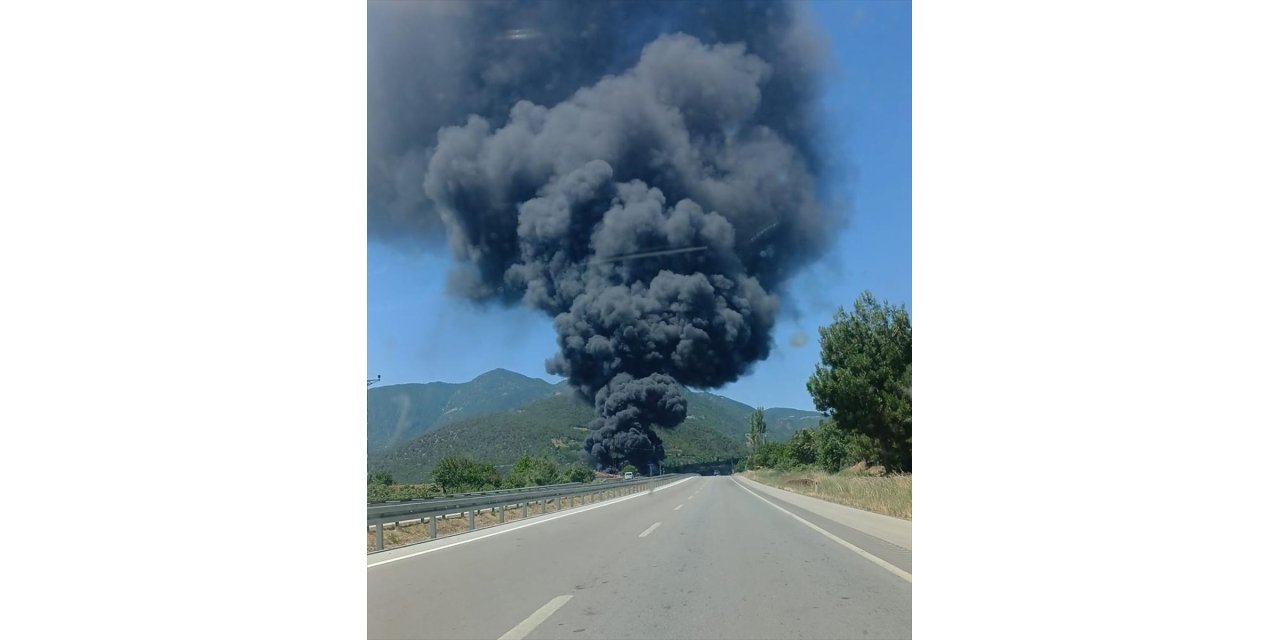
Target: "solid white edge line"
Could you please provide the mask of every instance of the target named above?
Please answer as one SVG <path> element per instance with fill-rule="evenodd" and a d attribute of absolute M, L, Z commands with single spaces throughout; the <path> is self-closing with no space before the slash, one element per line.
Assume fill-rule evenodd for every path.
<path fill-rule="evenodd" d="M 506 633 L 497 640 L 521 640 L 571 599 L 573 595 L 562 595 L 554 598 Z"/>
<path fill-rule="evenodd" d="M 530 522 L 507 527 L 498 524 L 498 531 L 460 541 L 429 548 L 418 552 L 368 564 L 366 569 L 461 545 L 544 523 L 620 503 L 632 499 L 648 495 L 648 491 L 642 491 L 635 494 L 625 496 L 585 507 L 579 507 L 561 514 L 542 517 Z M 693 476 L 654 488 L 655 492 L 670 488 L 697 477 Z"/>
<path fill-rule="evenodd" d="M 910 583 L 912 582 L 912 575 L 876 556 L 842 539 L 814 524 L 766 499 L 741 483 L 734 479 L 735 484 L 753 496 L 788 515 L 825 536 L 894 574 Z"/>
<path fill-rule="evenodd" d="M 638 538 L 644 538 L 659 527 L 663 523 L 659 521 L 649 527 L 641 533 L 639 534 Z"/>

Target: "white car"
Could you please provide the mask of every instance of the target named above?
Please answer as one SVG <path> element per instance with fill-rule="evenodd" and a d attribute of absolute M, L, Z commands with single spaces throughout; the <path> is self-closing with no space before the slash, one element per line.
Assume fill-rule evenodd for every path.
<path fill-rule="evenodd" d="M 628 480 L 633 478 L 633 472 L 626 472 L 624 475 L 624 480 Z"/>

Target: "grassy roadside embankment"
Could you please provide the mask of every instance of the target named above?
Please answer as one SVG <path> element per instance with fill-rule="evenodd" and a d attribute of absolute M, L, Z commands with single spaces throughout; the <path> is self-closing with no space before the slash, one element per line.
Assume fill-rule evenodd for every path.
<path fill-rule="evenodd" d="M 908 520 L 911 520 L 911 474 L 882 476 L 871 474 L 860 464 L 833 475 L 817 469 L 793 471 L 781 471 L 770 469 L 760 469 L 743 473 L 744 477 L 778 488 L 848 506 Z"/>
<path fill-rule="evenodd" d="M 384 547 L 388 549 L 424 541 L 429 539 L 429 526 L 425 523 L 400 526 L 387 524 L 384 529 Z M 452 514 L 449 518 L 441 517 L 437 520 L 437 536 L 441 537 L 468 532 L 468 522 L 465 514 Z M 476 518 L 476 528 L 481 529 L 498 524 L 497 508 L 487 508 L 480 511 Z M 549 504 L 534 502 L 529 509 L 529 517 L 560 511 L 556 502 Z M 512 522 L 522 519 L 522 507 L 512 506 L 506 509 L 505 522 Z M 366 551 L 372 553 L 376 548 L 376 539 L 374 530 L 368 527 L 366 539 Z M 576 505 L 581 507 L 580 497 L 574 496 Z M 565 504 L 564 509 L 572 508 Z"/>

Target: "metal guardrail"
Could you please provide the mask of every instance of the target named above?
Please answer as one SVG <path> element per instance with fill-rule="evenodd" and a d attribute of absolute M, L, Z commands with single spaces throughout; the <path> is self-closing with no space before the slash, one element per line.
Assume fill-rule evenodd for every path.
<path fill-rule="evenodd" d="M 557 501 L 557 507 L 561 506 L 564 499 L 582 496 L 584 505 L 589 496 L 599 495 L 597 501 L 656 487 L 688 474 L 666 474 L 666 475 L 600 483 L 575 483 L 455 495 L 409 502 L 371 503 L 367 509 L 367 525 L 375 530 L 375 550 L 384 550 L 383 537 L 383 525 L 415 520 L 426 521 L 429 525 L 429 539 L 436 539 L 437 517 L 463 513 L 468 516 L 468 531 L 475 530 L 475 517 L 480 509 L 498 508 L 499 523 L 505 522 L 506 507 L 523 504 L 523 517 L 528 517 L 528 508 L 531 503 Z"/>
<path fill-rule="evenodd" d="M 395 504 L 424 503 L 455 498 L 479 496 L 502 495 L 524 493 L 554 488 L 579 487 L 590 483 L 560 483 L 562 484 L 546 485 L 487 491 L 452 494 L 441 496 L 403 500 L 388 500 L 368 503 L 370 508 L 379 505 Z M 612 481 L 606 481 L 599 484 L 604 484 Z"/>

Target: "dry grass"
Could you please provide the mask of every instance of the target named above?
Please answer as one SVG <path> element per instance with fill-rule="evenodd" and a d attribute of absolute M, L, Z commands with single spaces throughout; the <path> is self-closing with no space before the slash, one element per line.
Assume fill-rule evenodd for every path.
<path fill-rule="evenodd" d="M 744 476 L 761 483 L 840 504 L 909 520 L 912 516 L 911 497 L 911 474 L 885 476 L 881 467 L 867 468 L 860 463 L 835 474 L 830 474 L 820 470 L 809 470 L 788 472 L 765 469 L 746 472 Z"/>
<path fill-rule="evenodd" d="M 384 525 L 384 548 L 388 549 L 424 541 L 429 539 L 429 524 L 425 523 L 399 526 L 395 525 Z M 468 532 L 468 520 L 465 514 L 451 514 L 448 518 L 441 517 L 437 519 L 437 538 Z M 483 509 L 476 515 L 475 522 L 477 530 L 498 524 L 498 514 L 496 509 Z M 529 517 L 560 511 L 555 500 L 548 505 L 538 502 L 532 503 L 529 508 Z M 505 522 L 512 522 L 522 519 L 522 507 L 512 506 L 506 509 Z M 370 527 L 367 531 L 367 552 L 375 552 L 376 534 Z M 573 496 L 572 507 L 583 506 L 582 496 Z M 572 508 L 566 497 L 564 510 Z"/>

